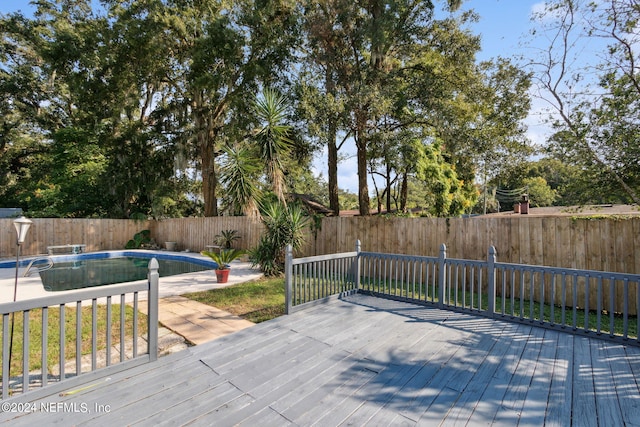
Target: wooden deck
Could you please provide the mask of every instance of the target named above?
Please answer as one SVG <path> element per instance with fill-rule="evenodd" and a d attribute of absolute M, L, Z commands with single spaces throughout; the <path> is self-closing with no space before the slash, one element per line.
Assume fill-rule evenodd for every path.
<path fill-rule="evenodd" d="M 527 326 L 360 295 L 356 295 L 270 321 L 166 357 L 76 389 L 69 396 L 52 395 L 30 403 L 38 410 L 24 416 L 3 412 L 0 421 L 10 421 L 14 425 L 234 425 L 261 426 L 310 425 L 327 426 L 348 425 L 498 425 L 619 426 L 640 424 L 640 349 Z"/>

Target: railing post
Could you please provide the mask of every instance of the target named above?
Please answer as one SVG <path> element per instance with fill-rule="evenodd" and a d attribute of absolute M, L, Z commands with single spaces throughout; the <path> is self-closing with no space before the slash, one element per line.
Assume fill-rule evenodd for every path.
<path fill-rule="evenodd" d="M 285 314 L 290 314 L 292 307 L 292 295 L 293 255 L 292 245 L 287 245 L 285 255 Z"/>
<path fill-rule="evenodd" d="M 150 361 L 154 361 L 157 360 L 158 354 L 158 319 L 159 303 L 158 299 L 159 279 L 159 265 L 156 258 L 152 258 L 148 266 L 148 282 L 149 286 L 148 295 L 148 349 Z"/>
<path fill-rule="evenodd" d="M 2 356 L 2 378 L 10 378 L 10 361 L 8 356 L 10 348 L 9 329 L 9 314 L 3 314 L 3 330 L 2 343 L 3 355 L 7 355 L 6 357 Z M 8 386 L 10 381 L 2 381 L 2 399 L 5 399 L 9 397 L 9 390 Z"/>
<path fill-rule="evenodd" d="M 495 312 L 496 292 L 496 283 L 495 264 L 497 256 L 496 250 L 494 246 L 490 246 L 489 248 L 487 260 L 488 287 L 488 311 L 490 316 L 494 317 Z"/>
<path fill-rule="evenodd" d="M 360 257 L 361 247 L 361 241 L 357 239 L 355 249 L 356 253 L 355 266 L 354 270 L 355 278 L 355 286 L 356 292 L 359 292 L 360 285 L 361 269 Z"/>
<path fill-rule="evenodd" d="M 438 263 L 439 270 L 438 273 L 438 308 L 444 308 L 444 301 L 446 278 L 446 245 L 443 243 L 440 248 Z"/>

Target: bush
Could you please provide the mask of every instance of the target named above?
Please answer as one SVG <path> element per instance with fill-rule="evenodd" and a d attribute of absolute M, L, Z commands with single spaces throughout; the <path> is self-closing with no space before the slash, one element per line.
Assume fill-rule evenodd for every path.
<path fill-rule="evenodd" d="M 240 236 L 238 230 L 222 230 L 219 234 L 215 236 L 215 242 L 223 248 L 226 249 L 231 249 L 235 241 L 240 239 Z"/>
<path fill-rule="evenodd" d="M 260 240 L 258 246 L 249 253 L 250 259 L 254 265 L 259 265 L 265 276 L 275 276 L 281 274 L 284 270 L 286 245 L 292 245 L 294 251 L 301 248 L 305 240 L 304 229 L 309 225 L 309 218 L 303 208 L 296 204 L 286 205 L 279 202 L 272 202 L 265 205 L 262 212 L 262 221 L 266 229 Z"/>
<path fill-rule="evenodd" d="M 156 247 L 155 242 L 151 239 L 150 234 L 150 230 L 142 230 L 134 235 L 132 239 L 127 242 L 124 249 L 132 249 L 151 248 Z"/>

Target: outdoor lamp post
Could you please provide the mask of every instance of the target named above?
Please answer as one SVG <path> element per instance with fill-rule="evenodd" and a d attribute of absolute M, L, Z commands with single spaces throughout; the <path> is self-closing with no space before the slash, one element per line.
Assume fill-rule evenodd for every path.
<path fill-rule="evenodd" d="M 16 266 L 15 280 L 14 289 L 14 296 L 13 301 L 16 302 L 17 292 L 18 275 L 19 265 L 20 247 L 24 242 L 28 231 L 32 223 L 33 222 L 26 217 L 22 216 L 13 221 L 17 234 Z"/>
<path fill-rule="evenodd" d="M 19 265 L 20 247 L 22 243 L 24 243 L 27 233 L 32 223 L 32 221 L 23 216 L 22 216 L 13 221 L 17 233 L 16 266 L 14 290 L 14 294 L 13 301 L 15 302 L 17 298 L 17 291 L 18 277 Z M 10 337 L 9 360 L 9 373 L 11 368 L 14 327 L 14 311 L 11 314 L 11 332 Z"/>

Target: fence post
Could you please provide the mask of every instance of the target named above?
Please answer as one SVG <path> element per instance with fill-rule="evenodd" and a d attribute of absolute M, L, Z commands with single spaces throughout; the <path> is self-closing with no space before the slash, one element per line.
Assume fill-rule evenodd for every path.
<path fill-rule="evenodd" d="M 148 351 L 151 362 L 157 360 L 158 354 L 158 318 L 159 304 L 158 300 L 159 278 L 159 265 L 156 258 L 152 258 L 148 265 L 148 286 L 149 284 L 148 297 Z"/>
<path fill-rule="evenodd" d="M 490 317 L 494 317 L 495 312 L 496 290 L 496 283 L 495 264 L 497 256 L 496 248 L 490 245 L 487 258 L 488 289 L 488 310 Z"/>
<path fill-rule="evenodd" d="M 292 282 L 293 268 L 292 264 L 293 260 L 293 256 L 292 245 L 287 245 L 285 253 L 285 314 L 290 314 L 292 307 Z"/>
<path fill-rule="evenodd" d="M 354 272 L 355 276 L 355 286 L 356 292 L 359 292 L 360 285 L 361 267 L 360 263 L 361 241 L 357 239 L 355 248 L 356 252 L 356 255 Z"/>
<path fill-rule="evenodd" d="M 446 281 L 446 245 L 443 243 L 440 248 L 438 263 L 438 308 L 444 308 L 445 283 Z"/>

